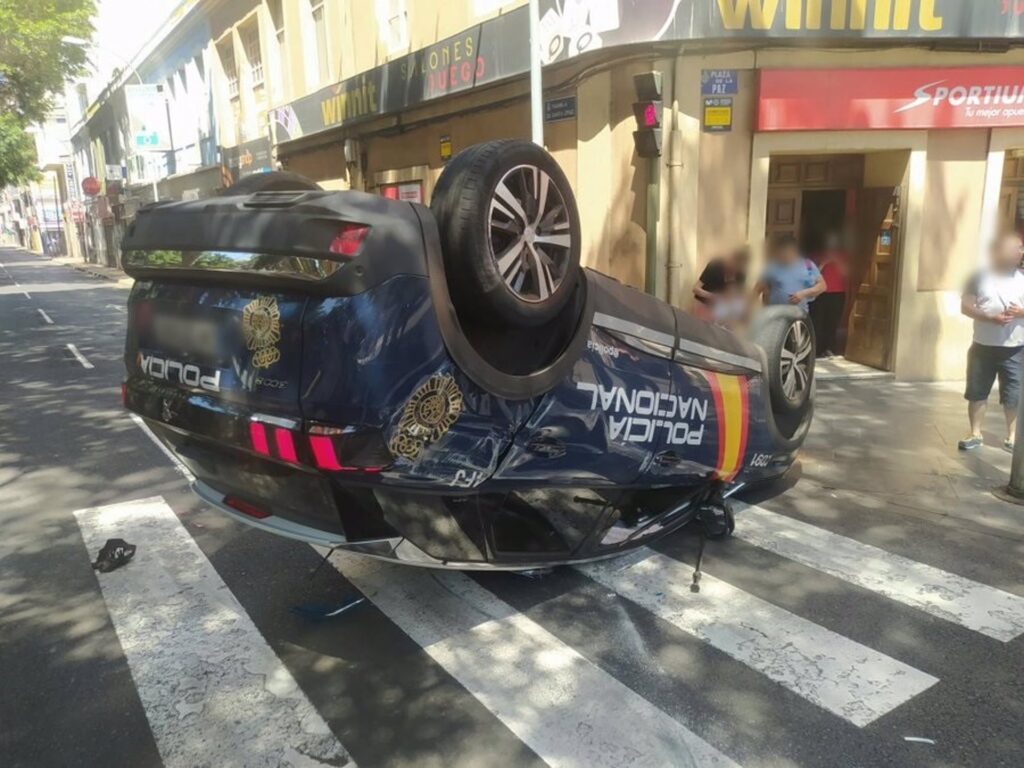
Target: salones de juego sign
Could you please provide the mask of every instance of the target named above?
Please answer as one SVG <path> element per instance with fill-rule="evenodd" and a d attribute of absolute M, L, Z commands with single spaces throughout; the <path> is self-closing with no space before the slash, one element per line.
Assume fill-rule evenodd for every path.
<path fill-rule="evenodd" d="M 976 39 L 1020 39 L 1024 33 L 1024 0 L 541 0 L 541 46 L 543 60 L 549 64 L 605 48 L 646 42 L 737 39 L 869 39 L 881 41 L 953 38 Z M 527 7 L 520 7 L 436 44 L 323 89 L 273 111 L 272 118 L 277 143 L 404 110 L 426 102 L 526 73 L 529 67 L 529 28 Z"/>

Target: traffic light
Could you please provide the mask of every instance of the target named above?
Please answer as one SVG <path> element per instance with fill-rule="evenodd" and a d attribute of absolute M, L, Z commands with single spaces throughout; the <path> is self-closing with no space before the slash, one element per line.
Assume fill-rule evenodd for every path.
<path fill-rule="evenodd" d="M 638 101 L 634 103 L 633 107 L 638 129 L 634 133 L 634 139 L 638 155 L 647 158 L 661 157 L 662 151 L 662 129 L 661 120 L 663 107 L 662 96 L 662 76 L 660 72 L 652 71 L 634 76 L 635 89 Z"/>

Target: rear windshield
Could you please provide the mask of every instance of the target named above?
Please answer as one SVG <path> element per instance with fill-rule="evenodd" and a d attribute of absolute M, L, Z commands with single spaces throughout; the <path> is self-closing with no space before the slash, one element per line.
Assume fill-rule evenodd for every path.
<path fill-rule="evenodd" d="M 219 251 L 143 250 L 126 250 L 123 256 L 124 267 L 179 270 L 199 270 L 258 273 L 293 276 L 313 280 L 322 280 L 330 276 L 343 267 L 343 262 L 327 259 L 259 254 L 247 252 Z"/>

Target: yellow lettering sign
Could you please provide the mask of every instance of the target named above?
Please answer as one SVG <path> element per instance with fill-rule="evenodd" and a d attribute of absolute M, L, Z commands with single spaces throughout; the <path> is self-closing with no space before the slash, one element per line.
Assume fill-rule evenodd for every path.
<path fill-rule="evenodd" d="M 869 29 L 877 32 L 910 30 L 916 4 L 918 25 L 921 32 L 938 32 L 943 29 L 944 19 L 936 13 L 936 0 L 851 0 L 829 0 L 829 25 L 832 31 L 864 31 Z M 779 21 L 780 3 L 785 6 L 782 20 L 787 31 L 818 30 L 822 28 L 825 4 L 823 0 L 717 0 L 723 26 L 728 30 L 773 30 Z"/>

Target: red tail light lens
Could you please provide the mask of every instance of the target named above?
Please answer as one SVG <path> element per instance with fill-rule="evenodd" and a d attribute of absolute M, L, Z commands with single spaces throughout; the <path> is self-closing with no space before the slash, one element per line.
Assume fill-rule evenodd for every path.
<path fill-rule="evenodd" d="M 127 382 L 122 382 L 121 387 L 121 393 L 122 407 L 127 408 L 129 403 L 127 401 L 128 397 L 128 391 Z"/>
<path fill-rule="evenodd" d="M 256 422 L 250 422 L 250 435 L 253 449 L 255 452 L 265 456 L 270 456 L 270 451 L 266 430 L 263 424 Z"/>
<path fill-rule="evenodd" d="M 265 519 L 271 516 L 271 513 L 249 503 L 232 496 L 229 496 L 224 499 L 224 504 L 247 516 L 257 519 Z"/>
<path fill-rule="evenodd" d="M 275 441 L 280 458 L 291 463 L 298 463 L 298 459 L 294 442 L 291 432 L 285 429 L 277 428 L 275 431 Z"/>
<path fill-rule="evenodd" d="M 330 252 L 347 258 L 352 258 L 358 255 L 366 238 L 370 231 L 370 227 L 360 224 L 344 224 L 336 235 L 330 246 Z"/>
<path fill-rule="evenodd" d="M 316 464 L 319 469 L 330 471 L 340 471 L 344 468 L 339 464 L 336 451 L 331 437 L 310 435 L 309 440 Z"/>

